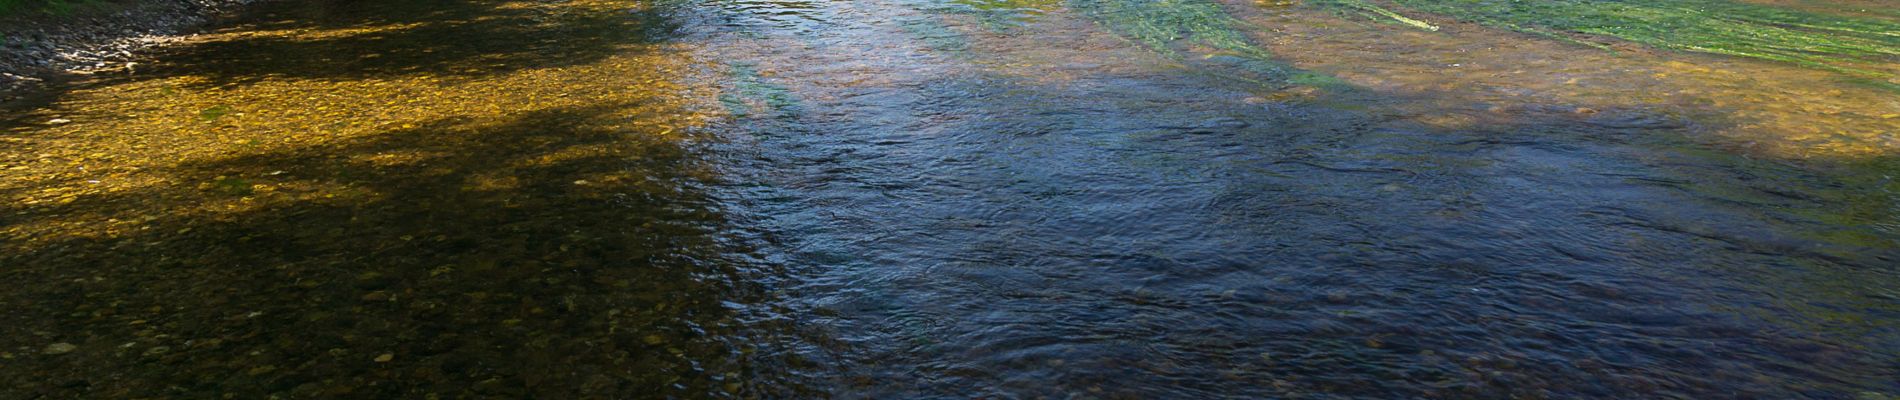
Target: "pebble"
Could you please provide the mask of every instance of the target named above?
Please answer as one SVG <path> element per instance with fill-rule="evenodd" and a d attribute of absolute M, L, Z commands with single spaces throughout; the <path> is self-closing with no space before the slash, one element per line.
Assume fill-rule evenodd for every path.
<path fill-rule="evenodd" d="M 158 356 L 166 354 L 170 352 L 171 348 L 167 346 L 157 346 L 147 350 L 143 354 L 146 356 Z"/>
<path fill-rule="evenodd" d="M 48 355 L 58 355 L 70 353 L 77 350 L 77 346 L 73 344 L 61 342 L 63 343 L 54 343 L 47 346 L 42 350 L 42 353 Z"/>
<path fill-rule="evenodd" d="M 374 358 L 374 361 L 380 363 L 384 363 L 392 361 L 394 357 L 392 353 L 385 353 Z"/>
<path fill-rule="evenodd" d="M 389 293 L 385 291 L 376 291 L 363 295 L 361 298 L 362 301 L 371 302 L 387 301 L 390 297 Z"/>
<path fill-rule="evenodd" d="M 61 118 L 51 119 L 51 120 L 47 121 L 47 124 L 52 125 L 61 125 L 73 122 L 68 119 Z"/>

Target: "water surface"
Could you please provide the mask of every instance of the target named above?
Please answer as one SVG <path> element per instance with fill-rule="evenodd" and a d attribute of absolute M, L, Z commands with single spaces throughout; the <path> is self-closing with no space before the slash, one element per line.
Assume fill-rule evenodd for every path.
<path fill-rule="evenodd" d="M 1888 398 L 1900 393 L 1900 227 L 1893 198 L 1900 101 L 1874 77 L 1800 63 L 1682 51 L 1591 36 L 1545 35 L 1382 2 L 1377 6 L 1417 24 L 1335 2 L 906 0 L 824 1 L 436 0 L 395 4 L 311 2 L 266 5 L 208 35 L 23 105 L 4 139 L 5 277 L 4 397 L 1109 398 Z M 1755 7 L 1892 25 L 1851 2 L 1749 2 Z M 1893 72 L 1893 58 L 1852 61 Z"/>

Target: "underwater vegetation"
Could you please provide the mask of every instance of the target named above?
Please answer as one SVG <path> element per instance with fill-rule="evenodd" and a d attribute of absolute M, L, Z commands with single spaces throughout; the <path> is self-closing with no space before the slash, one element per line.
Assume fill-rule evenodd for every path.
<path fill-rule="evenodd" d="M 1166 57 L 1177 59 L 1185 58 L 1182 47 L 1200 52 L 1200 58 L 1233 69 L 1238 73 L 1212 73 L 1233 79 L 1269 86 L 1299 85 L 1344 88 L 1346 84 L 1335 77 L 1295 68 L 1273 57 L 1272 53 L 1256 45 L 1244 30 L 1247 24 L 1231 15 L 1217 2 L 1202 0 L 1071 0 L 1066 3 L 1070 9 L 1087 16 L 1114 33 Z"/>
<path fill-rule="evenodd" d="M 1093 18 L 1109 29 L 1131 40 L 1163 53 L 1173 53 L 1170 43 L 1184 39 L 1188 44 L 1204 46 L 1223 51 L 1265 58 L 1270 55 L 1253 45 L 1238 27 L 1241 23 L 1230 15 L 1215 2 L 1201 0 L 1070 0 L 1069 7 Z"/>
<path fill-rule="evenodd" d="M 988 27 L 999 30 L 1033 21 L 1038 16 L 1060 7 L 1061 0 L 952 0 L 934 7 L 940 11 L 972 15 Z"/>
<path fill-rule="evenodd" d="M 1654 0 L 1634 1 L 1570 0 L 1510 1 L 1476 0 L 1390 0 L 1403 10 L 1422 12 L 1544 36 L 1564 38 L 1605 48 L 1575 35 L 1618 39 L 1666 49 L 1727 55 L 1790 63 L 1886 81 L 1885 86 L 1897 88 L 1892 63 L 1900 59 L 1900 22 L 1883 19 L 1813 13 L 1782 8 L 1717 0 Z M 1379 13 L 1400 21 L 1414 21 L 1362 0 L 1313 0 L 1313 4 L 1361 12 Z"/>

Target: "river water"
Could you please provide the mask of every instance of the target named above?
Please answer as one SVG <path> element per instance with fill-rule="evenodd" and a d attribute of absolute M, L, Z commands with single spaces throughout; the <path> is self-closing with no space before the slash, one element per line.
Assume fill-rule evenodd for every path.
<path fill-rule="evenodd" d="M 564 398 L 1894 398 L 1900 392 L 1900 203 L 1892 196 L 1900 105 L 1891 92 L 1797 65 L 1628 47 L 1613 51 L 1427 16 L 1435 32 L 1298 3 L 1235 1 L 1002 0 L 706 1 L 659 5 L 614 0 L 438 1 L 402 5 L 272 5 L 134 69 L 109 73 L 28 107 L 10 137 L 10 213 L 6 296 L 8 397 L 541 397 Z M 218 150 L 166 150 L 178 143 L 238 143 Z M 78 165 L 101 174 L 39 173 L 47 165 Z M 63 156 L 71 148 L 125 153 Z"/>

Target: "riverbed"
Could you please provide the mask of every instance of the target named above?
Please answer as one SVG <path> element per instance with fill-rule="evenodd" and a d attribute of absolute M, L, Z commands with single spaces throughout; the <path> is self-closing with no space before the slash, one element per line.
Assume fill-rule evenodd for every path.
<path fill-rule="evenodd" d="M 1707 52 L 1626 31 L 1510 25 L 1514 19 L 1433 13 L 1421 1 L 815 0 L 268 2 L 199 37 L 18 104 L 0 144 L 0 237 L 2 398 L 234 398 L 1806 398 L 1885 399 L 1900 395 L 1900 183 L 1900 77 L 1891 38 L 1900 17 L 1855 1 L 1733 3 L 1749 29 L 1807 29 L 1781 42 L 1739 42 Z M 1788 42 L 1812 45 L 1800 59 L 1766 58 Z"/>

